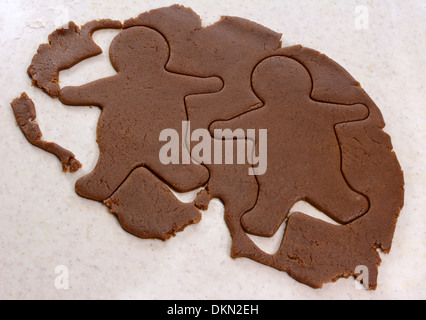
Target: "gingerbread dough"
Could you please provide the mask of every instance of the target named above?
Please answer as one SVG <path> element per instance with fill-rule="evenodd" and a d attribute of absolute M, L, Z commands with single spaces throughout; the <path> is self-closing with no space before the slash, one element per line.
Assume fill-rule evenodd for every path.
<path fill-rule="evenodd" d="M 385 124 L 379 109 L 355 80 L 338 64 L 316 51 L 299 46 L 281 48 L 281 35 L 255 23 L 240 18 L 224 17 L 217 23 L 204 28 L 198 15 L 190 9 L 175 5 L 145 13 L 124 23 L 110 22 L 91 22 L 80 30 L 73 23 L 70 30 L 58 30 L 51 35 L 49 45 L 41 46 L 29 70 L 35 84 L 55 98 L 59 93 L 58 72 L 100 52 L 91 38 L 93 31 L 104 26 L 124 29 L 113 41 L 110 52 L 111 61 L 118 75 L 78 87 L 64 88 L 60 93 L 61 102 L 70 105 L 95 105 L 102 109 L 98 130 L 98 141 L 101 153 L 99 161 L 94 171 L 77 182 L 76 190 L 82 197 L 105 202 L 118 217 L 124 229 L 140 238 L 155 238 L 166 240 L 190 224 L 198 222 L 201 217 L 192 206 L 179 204 L 164 184 L 182 193 L 206 185 L 193 205 L 205 210 L 211 198 L 219 198 L 225 204 L 225 219 L 231 232 L 232 242 L 231 257 L 236 258 L 245 257 L 285 272 L 300 282 L 316 288 L 342 277 L 356 276 L 362 266 L 368 269 L 367 288 L 376 289 L 380 257 L 377 251 L 390 252 L 396 222 L 404 201 L 404 183 L 402 171 L 392 148 L 390 137 L 383 132 Z M 217 164 L 164 166 L 159 161 L 159 133 L 168 127 L 179 132 L 184 120 L 191 120 L 191 130 L 224 128 L 268 129 L 268 171 L 264 176 L 248 176 L 249 165 L 225 165 Z M 283 222 L 287 225 L 280 249 L 273 255 L 262 252 L 247 234 L 272 236 Z M 302 213 L 289 214 L 292 205 L 299 200 L 307 200 L 342 225 L 335 226 L 309 217 Z"/>

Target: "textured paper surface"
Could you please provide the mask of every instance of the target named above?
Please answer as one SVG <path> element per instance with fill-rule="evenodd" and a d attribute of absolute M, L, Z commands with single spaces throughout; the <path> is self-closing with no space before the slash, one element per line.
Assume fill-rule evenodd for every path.
<path fill-rule="evenodd" d="M 285 274 L 245 259 L 233 261 L 229 256 L 231 241 L 228 230 L 223 220 L 223 206 L 215 200 L 198 225 L 192 226 L 167 243 L 137 239 L 121 230 L 115 217 L 109 214 L 103 205 L 80 198 L 74 191 L 75 180 L 92 170 L 97 159 L 96 128 L 99 110 L 67 107 L 32 86 L 26 71 L 37 48 L 53 30 L 71 20 L 80 25 L 94 19 L 109 18 L 123 21 L 151 9 L 172 5 L 176 1 L 34 1 L 6 1 L 2 5 L 0 16 L 0 81 L 3 87 L 1 99 L 0 128 L 2 162 L 0 168 L 0 299 L 67 299 L 71 298 L 96 299 L 283 299 L 369 299 L 426 298 L 425 279 L 425 217 L 424 213 L 426 188 L 425 149 L 425 59 L 426 40 L 424 36 L 426 11 L 423 1 L 314 1 L 297 2 L 288 0 L 249 1 L 233 1 L 181 0 L 180 4 L 191 7 L 201 16 L 205 24 L 213 23 L 222 15 L 238 16 L 252 20 L 283 34 L 283 46 L 299 44 L 319 50 L 346 68 L 360 83 L 380 108 L 387 124 L 386 131 L 390 135 L 406 177 L 406 203 L 398 222 L 391 254 L 382 256 L 377 292 L 370 292 L 356 289 L 354 279 L 341 280 L 318 291 L 298 283 Z M 9 103 L 25 90 L 36 103 L 39 124 L 46 140 L 54 141 L 73 151 L 85 167 L 76 175 L 62 174 L 60 165 L 54 157 L 28 144 L 15 122 Z M 69 71 L 61 72 L 61 85 L 76 85 L 114 74 L 106 54 L 86 61 Z M 117 31 L 98 31 L 93 38 L 106 52 Z M 256 239 L 257 243 L 271 252 L 279 245 L 280 235 L 275 239 Z M 294 209 L 322 217 L 319 213 L 300 202 Z M 60 277 L 67 274 L 62 270 L 68 270 L 68 290 Z M 185 201 L 191 201 L 192 195 L 184 195 Z"/>

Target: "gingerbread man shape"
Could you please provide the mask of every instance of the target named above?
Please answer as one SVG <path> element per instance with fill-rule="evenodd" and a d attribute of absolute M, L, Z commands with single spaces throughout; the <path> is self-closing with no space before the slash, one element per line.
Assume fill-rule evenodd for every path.
<path fill-rule="evenodd" d="M 367 119 L 369 115 L 368 107 L 361 105 L 343 105 L 317 102 L 311 99 L 312 81 L 308 70 L 297 61 L 283 56 L 274 56 L 263 60 L 255 69 L 252 79 L 253 90 L 264 103 L 263 107 L 246 113 L 232 120 L 214 123 L 211 129 L 268 129 L 268 168 L 265 174 L 257 177 L 259 185 L 259 194 L 256 206 L 242 217 L 242 225 L 247 232 L 255 235 L 267 237 L 273 236 L 287 217 L 293 205 L 302 199 L 309 202 L 339 223 L 346 224 L 360 217 L 368 211 L 369 203 L 365 197 L 351 188 L 346 181 L 341 170 L 341 151 L 335 128 L 337 124 Z"/>
<path fill-rule="evenodd" d="M 193 164 L 185 165 L 164 165 L 160 162 L 159 155 L 162 144 L 159 141 L 160 133 L 165 129 L 172 129 L 181 132 L 182 122 L 187 120 L 184 100 L 187 95 L 216 92 L 222 89 L 224 83 L 218 78 L 199 78 L 170 72 L 165 69 L 169 56 L 169 47 L 165 38 L 155 30 L 145 27 L 132 27 L 121 32 L 113 41 L 110 48 L 110 60 L 118 74 L 78 87 L 67 87 L 60 91 L 60 99 L 64 104 L 76 106 L 99 106 L 102 110 L 97 132 L 100 155 L 97 165 L 91 173 L 77 181 L 76 190 L 79 195 L 92 200 L 103 201 L 112 195 L 134 169 L 145 166 L 171 187 L 178 192 L 187 192 L 203 186 L 209 180 L 209 172 L 205 167 Z"/>

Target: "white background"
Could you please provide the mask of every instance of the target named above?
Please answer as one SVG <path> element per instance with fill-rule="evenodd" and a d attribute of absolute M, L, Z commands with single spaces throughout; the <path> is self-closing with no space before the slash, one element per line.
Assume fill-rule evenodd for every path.
<path fill-rule="evenodd" d="M 74 191 L 74 181 L 94 168 L 99 153 L 94 139 L 99 109 L 67 107 L 32 87 L 26 71 L 39 44 L 46 42 L 49 34 L 67 20 L 73 20 L 78 26 L 95 19 L 106 18 L 125 20 L 148 10 L 170 5 L 176 1 L 122 1 L 2 0 L 0 12 L 0 72 L 1 98 L 0 109 L 0 299 L 422 299 L 426 298 L 425 203 L 426 186 L 425 153 L 426 96 L 425 91 L 426 10 L 424 0 L 391 1 L 271 0 L 195 0 L 180 0 L 180 4 L 192 7 L 202 18 L 205 25 L 213 23 L 222 15 L 238 16 L 252 20 L 283 34 L 283 46 L 301 44 L 323 52 L 346 68 L 361 84 L 381 109 L 387 123 L 386 132 L 392 136 L 394 147 L 405 173 L 406 185 L 406 203 L 398 222 L 391 255 L 382 255 L 383 261 L 379 271 L 378 288 L 374 293 L 356 289 L 353 279 L 342 279 L 317 291 L 297 282 L 285 274 L 246 259 L 232 260 L 229 255 L 230 237 L 223 218 L 223 206 L 215 200 L 199 225 L 189 227 L 168 243 L 138 239 L 124 232 L 116 220 L 102 204 L 80 198 Z M 85 167 L 76 174 L 62 174 L 59 161 L 53 156 L 29 145 L 16 125 L 9 103 L 25 90 L 36 103 L 39 123 L 47 141 L 54 141 L 73 151 Z M 105 54 L 84 62 L 70 71 L 61 72 L 61 85 L 80 84 L 114 73 Z M 69 271 L 69 290 L 58 290 L 55 286 L 55 267 L 65 265 Z M 357 29 L 357 5 L 366 5 L 369 11 L 369 28 Z M 95 40 L 106 51 L 116 31 L 100 31 L 95 34 Z"/>

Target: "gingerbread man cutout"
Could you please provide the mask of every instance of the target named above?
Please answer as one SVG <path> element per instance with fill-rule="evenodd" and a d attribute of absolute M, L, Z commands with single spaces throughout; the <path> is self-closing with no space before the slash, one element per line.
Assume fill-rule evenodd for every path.
<path fill-rule="evenodd" d="M 209 172 L 205 167 L 193 164 L 187 165 L 163 165 L 160 161 L 159 156 L 162 145 L 159 141 L 160 133 L 165 129 L 182 130 L 182 122 L 187 120 L 184 100 L 187 95 L 216 92 L 222 89 L 223 83 L 219 78 L 200 78 L 168 72 L 165 67 L 169 58 L 169 45 L 161 34 L 154 30 L 146 27 L 134 27 L 122 31 L 113 41 L 110 48 L 110 58 L 113 66 L 118 73 L 114 76 L 98 80 L 79 87 L 67 87 L 60 91 L 60 99 L 64 104 L 78 106 L 98 106 L 103 110 L 98 125 L 98 142 L 100 150 L 100 157 L 95 168 L 91 173 L 77 181 L 76 190 L 79 195 L 97 201 L 103 201 L 112 195 L 135 168 L 146 167 L 178 192 L 187 192 L 203 186 L 209 180 Z"/>
<path fill-rule="evenodd" d="M 369 207 L 368 200 L 349 186 L 341 172 L 341 151 L 335 129 L 336 124 L 366 119 L 370 113 L 365 105 L 343 105 L 317 102 L 311 99 L 312 81 L 309 73 L 305 67 L 295 60 L 282 56 L 275 56 L 263 60 L 255 69 L 252 80 L 253 89 L 257 96 L 264 102 L 264 106 L 259 109 L 246 113 L 232 120 L 214 123 L 211 129 L 268 129 L 268 169 L 265 174 L 257 177 L 259 185 L 259 194 L 256 206 L 242 217 L 241 223 L 248 233 L 266 237 L 273 236 L 284 221 L 295 203 L 301 200 L 308 201 L 338 222 L 344 224 L 351 222 L 366 213 Z"/>

